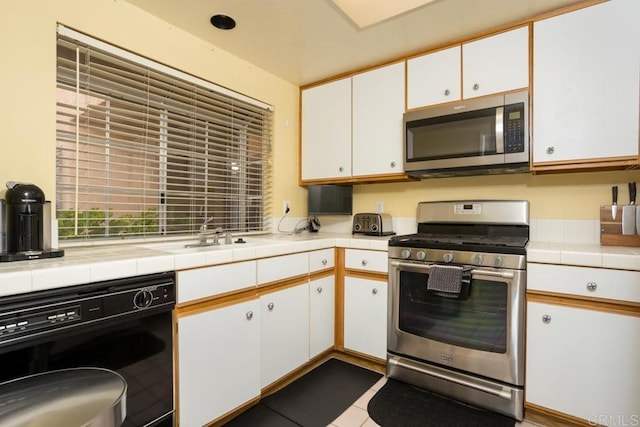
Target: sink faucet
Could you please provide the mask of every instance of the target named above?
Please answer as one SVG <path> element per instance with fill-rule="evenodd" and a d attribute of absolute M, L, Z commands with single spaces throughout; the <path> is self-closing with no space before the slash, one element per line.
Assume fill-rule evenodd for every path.
<path fill-rule="evenodd" d="M 201 225 L 199 229 L 199 243 L 204 244 L 206 244 L 206 233 L 208 226 L 209 223 L 214 220 L 213 216 L 205 220 Z"/>

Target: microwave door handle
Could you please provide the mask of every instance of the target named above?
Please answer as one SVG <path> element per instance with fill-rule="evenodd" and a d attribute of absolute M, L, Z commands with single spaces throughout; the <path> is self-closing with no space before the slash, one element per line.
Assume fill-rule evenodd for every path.
<path fill-rule="evenodd" d="M 504 107 L 497 107 L 496 110 L 495 123 L 496 145 L 496 154 L 504 154 Z"/>

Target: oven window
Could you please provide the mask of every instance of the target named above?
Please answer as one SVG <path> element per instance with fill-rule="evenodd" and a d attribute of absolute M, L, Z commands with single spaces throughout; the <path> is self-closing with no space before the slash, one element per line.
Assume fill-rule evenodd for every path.
<path fill-rule="evenodd" d="M 472 279 L 470 294 L 467 299 L 455 299 L 439 296 L 426 291 L 428 274 L 412 272 L 400 271 L 399 309 L 398 314 L 399 329 L 407 333 L 444 343 L 487 352 L 506 353 L 508 288 L 507 284 L 503 282 Z"/>

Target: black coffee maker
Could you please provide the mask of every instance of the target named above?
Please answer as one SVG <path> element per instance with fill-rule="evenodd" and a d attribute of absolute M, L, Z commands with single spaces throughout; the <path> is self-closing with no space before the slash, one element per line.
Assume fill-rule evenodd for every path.
<path fill-rule="evenodd" d="M 9 261 L 55 257 L 63 255 L 63 251 L 50 248 L 51 228 L 50 203 L 46 202 L 44 193 L 37 185 L 9 181 L 7 185 L 7 190 L 5 194 L 6 214 L 6 245 L 7 253 L 0 255 L 0 261 Z"/>

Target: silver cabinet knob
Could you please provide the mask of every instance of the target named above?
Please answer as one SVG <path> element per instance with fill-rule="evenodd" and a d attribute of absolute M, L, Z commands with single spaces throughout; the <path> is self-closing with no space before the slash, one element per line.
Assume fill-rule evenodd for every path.
<path fill-rule="evenodd" d="M 396 167 L 396 163 L 397 162 L 393 161 L 390 163 L 390 167 L 392 168 L 395 168 Z"/>
<path fill-rule="evenodd" d="M 549 153 L 550 155 L 554 153 L 555 149 L 554 151 L 554 147 L 548 147 L 546 151 L 548 155 Z"/>
<path fill-rule="evenodd" d="M 362 261 L 362 265 L 365 266 L 366 266 L 368 262 L 366 261 L 368 260 L 364 259 Z"/>
<path fill-rule="evenodd" d="M 587 285 L 587 289 L 592 292 L 595 292 L 597 289 L 597 283 L 593 282 L 588 282 Z"/>
<path fill-rule="evenodd" d="M 324 266 L 326 266 L 328 262 L 328 260 L 326 259 L 324 259 L 321 261 Z"/>
<path fill-rule="evenodd" d="M 451 90 L 447 89 L 444 91 L 444 95 L 446 96 L 449 96 L 450 95 L 450 91 Z"/>
<path fill-rule="evenodd" d="M 479 89 L 479 84 L 477 83 L 475 83 L 472 88 L 473 88 L 474 91 Z"/>
<path fill-rule="evenodd" d="M 551 322 L 551 316 L 547 314 L 546 314 L 542 316 L 542 319 L 543 323 L 547 324 Z"/>
<path fill-rule="evenodd" d="M 341 165 L 339 168 L 339 172 L 343 172 L 344 170 L 344 169 Z"/>
<path fill-rule="evenodd" d="M 372 290 L 372 294 L 375 295 L 377 295 L 378 291 L 377 288 L 373 288 Z"/>
<path fill-rule="evenodd" d="M 316 292 L 320 294 L 321 292 L 322 294 L 323 288 L 319 286 L 316 290 L 318 291 Z"/>
<path fill-rule="evenodd" d="M 251 320 L 253 316 L 253 312 L 252 311 L 248 311 L 246 314 L 246 316 L 247 320 Z"/>
<path fill-rule="evenodd" d="M 274 308 L 274 303 L 272 302 L 268 304 L 267 307 L 269 311 L 272 311 Z"/>

